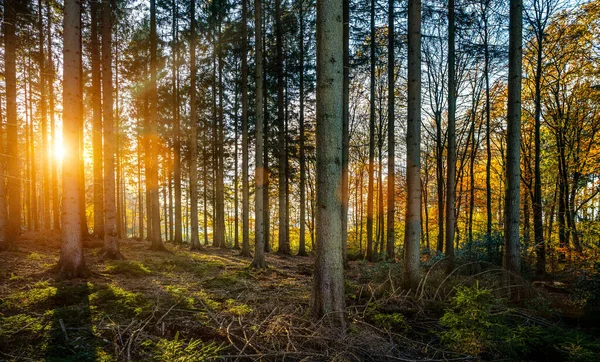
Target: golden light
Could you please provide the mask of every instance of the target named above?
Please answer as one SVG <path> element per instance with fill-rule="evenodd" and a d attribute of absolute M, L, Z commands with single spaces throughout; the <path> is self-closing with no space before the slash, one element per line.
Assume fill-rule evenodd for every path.
<path fill-rule="evenodd" d="M 62 161 L 64 157 L 65 153 L 65 151 L 64 147 L 62 143 L 56 143 L 54 149 L 53 153 L 53 157 L 58 161 Z"/>

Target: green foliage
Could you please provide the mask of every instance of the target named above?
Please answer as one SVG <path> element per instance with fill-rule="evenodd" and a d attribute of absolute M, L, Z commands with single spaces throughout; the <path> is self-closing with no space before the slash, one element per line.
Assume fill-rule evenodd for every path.
<path fill-rule="evenodd" d="M 121 260 L 115 261 L 110 261 L 105 268 L 105 272 L 112 274 L 120 274 L 131 277 L 140 277 L 145 276 L 151 274 L 151 270 L 141 262 L 137 261 Z"/>
<path fill-rule="evenodd" d="M 587 318 L 593 322 L 596 323 L 600 322 L 600 263 L 596 263 L 594 267 L 594 272 L 586 274 L 579 278 L 576 284 L 576 297 L 581 305 L 582 305 Z"/>
<path fill-rule="evenodd" d="M 508 332 L 508 326 L 501 323 L 501 318 L 502 314 L 493 313 L 496 302 L 494 297 L 490 291 L 485 289 L 480 289 L 478 285 L 474 287 L 459 287 L 455 296 L 451 302 L 451 306 L 442 317 L 440 320 L 440 324 L 448 329 L 441 333 L 442 342 L 457 352 L 473 355 L 479 355 L 490 348 L 493 343 L 494 337 L 500 335 L 505 336 Z"/>
<path fill-rule="evenodd" d="M 472 242 L 466 242 L 456 251 L 457 263 L 473 261 L 483 261 L 497 265 L 502 265 L 502 257 L 503 235 L 497 231 L 493 231 L 491 235 L 485 234 L 475 235 Z"/>
<path fill-rule="evenodd" d="M 405 318 L 404 314 L 398 313 L 394 313 L 388 314 L 375 312 L 372 318 L 375 324 L 383 329 L 388 330 L 405 331 L 409 329 L 409 325 Z"/>
<path fill-rule="evenodd" d="M 216 343 L 205 344 L 199 339 L 191 339 L 187 341 L 184 339 L 179 339 L 179 332 L 177 332 L 173 340 L 160 339 L 156 344 L 154 359 L 158 361 L 181 362 L 188 362 L 211 361 L 218 357 L 222 349 L 222 347 L 215 344 Z"/>
<path fill-rule="evenodd" d="M 147 298 L 140 293 L 135 293 L 127 291 L 113 284 L 109 284 L 101 287 L 94 293 L 90 294 L 89 298 L 90 304 L 94 308 L 101 308 L 102 313 L 109 315 L 139 315 L 148 310 L 150 304 Z"/>
<path fill-rule="evenodd" d="M 600 342 L 589 336 L 577 330 L 543 326 L 513 315 L 500 299 L 495 298 L 491 291 L 475 285 L 474 287 L 460 287 L 452 300 L 450 306 L 440 320 L 440 324 L 446 328 L 440 335 L 443 344 L 455 351 L 461 353 L 489 358 L 507 357 L 517 359 L 561 359 L 571 361 L 597 361 L 600 357 Z"/>
<path fill-rule="evenodd" d="M 237 303 L 234 299 L 229 299 L 226 301 L 226 305 L 229 313 L 239 316 L 243 316 L 249 314 L 253 311 L 248 305 L 244 304 Z"/>
<path fill-rule="evenodd" d="M 13 293 L 6 298 L 3 304 L 5 308 L 12 309 L 23 309 L 33 305 L 42 304 L 48 304 L 52 298 L 57 294 L 57 287 L 52 286 L 46 281 L 39 281 L 33 285 L 30 289 Z"/>

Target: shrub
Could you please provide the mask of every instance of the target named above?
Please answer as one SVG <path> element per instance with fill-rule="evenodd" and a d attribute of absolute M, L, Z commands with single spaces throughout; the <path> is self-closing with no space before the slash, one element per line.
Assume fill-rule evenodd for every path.
<path fill-rule="evenodd" d="M 185 362 L 211 361 L 218 357 L 222 347 L 215 344 L 216 343 L 205 344 L 199 339 L 191 339 L 187 341 L 183 339 L 179 339 L 179 332 L 177 332 L 173 340 L 161 339 L 157 342 L 155 351 L 154 359 L 158 361 Z"/>

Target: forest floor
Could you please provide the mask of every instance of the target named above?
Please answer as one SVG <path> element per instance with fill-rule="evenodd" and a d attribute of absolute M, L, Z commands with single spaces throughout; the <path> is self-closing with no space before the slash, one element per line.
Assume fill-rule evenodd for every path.
<path fill-rule="evenodd" d="M 123 240 L 120 248 L 127 260 L 104 262 L 99 259 L 102 244 L 100 240 L 89 241 L 85 250 L 86 263 L 92 275 L 84 280 L 58 281 L 50 270 L 57 263 L 60 247 L 59 234 L 24 233 L 14 250 L 0 253 L 0 360 L 93 361 L 136 360 L 184 361 L 223 360 L 298 360 L 377 361 L 519 359 L 523 356 L 512 343 L 508 353 L 488 335 L 500 322 L 492 317 L 481 326 L 440 323 L 450 309 L 458 311 L 460 301 L 450 302 L 459 285 L 484 283 L 497 297 L 502 290 L 494 269 L 476 270 L 466 275 L 446 279 L 442 273 L 430 272 L 418 293 L 408 293 L 399 288 L 400 264 L 352 262 L 346 272 L 347 326 L 345 333 L 311 317 L 309 308 L 313 257 L 283 257 L 267 253 L 268 271 L 249 270 L 250 259 L 238 256 L 239 251 L 209 248 L 193 253 L 184 246 L 167 244 L 168 252 L 149 251 L 147 241 Z M 527 286 L 526 296 L 498 313 L 497 304 L 476 304 L 491 316 L 508 313 L 519 318 L 518 327 L 523 325 L 549 329 L 554 336 L 556 328 L 570 331 L 555 337 L 561 339 L 556 346 L 544 346 L 550 341 L 542 334 L 533 336 L 538 342 L 527 343 L 526 354 L 528 359 L 547 360 L 600 360 L 600 346 L 595 329 L 567 325 L 569 318 L 580 320 L 581 308 L 570 302 L 568 294 Z M 576 341 L 564 348 L 559 343 L 566 343 Z"/>

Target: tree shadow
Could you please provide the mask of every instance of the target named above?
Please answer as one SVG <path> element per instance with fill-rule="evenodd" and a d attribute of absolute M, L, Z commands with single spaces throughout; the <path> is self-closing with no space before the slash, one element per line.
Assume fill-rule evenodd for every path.
<path fill-rule="evenodd" d="M 54 308 L 52 312 L 52 321 L 48 343 L 45 355 L 47 361 L 96 361 L 96 350 L 100 342 L 94 334 L 92 327 L 91 313 L 89 300 L 90 290 L 88 282 L 84 280 L 76 280 L 74 281 L 57 281 L 56 286 L 57 290 L 54 299 Z"/>

